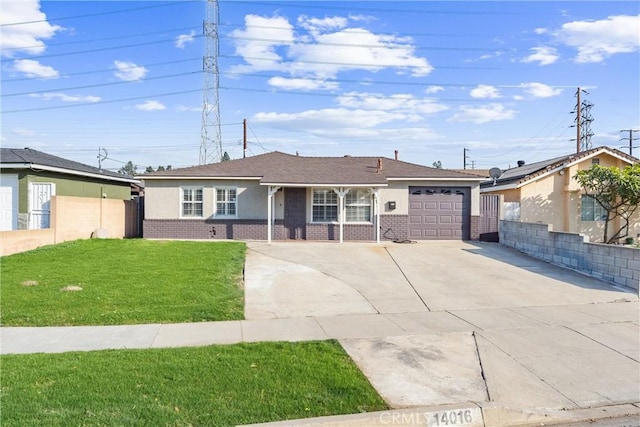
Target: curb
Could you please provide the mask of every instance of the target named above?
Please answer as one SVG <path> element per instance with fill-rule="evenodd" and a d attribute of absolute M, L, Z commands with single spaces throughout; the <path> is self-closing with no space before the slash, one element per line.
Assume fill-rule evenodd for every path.
<path fill-rule="evenodd" d="M 569 410 L 557 410 L 537 408 L 523 409 L 503 407 L 489 403 L 471 403 L 444 405 L 414 408 L 392 409 L 384 411 L 358 414 L 341 415 L 243 425 L 238 427 L 361 427 L 388 426 L 420 426 L 443 427 L 447 426 L 488 427 L 540 426 L 582 422 L 589 423 L 600 420 L 636 416 L 640 417 L 640 407 L 630 403 L 610 406 Z"/>

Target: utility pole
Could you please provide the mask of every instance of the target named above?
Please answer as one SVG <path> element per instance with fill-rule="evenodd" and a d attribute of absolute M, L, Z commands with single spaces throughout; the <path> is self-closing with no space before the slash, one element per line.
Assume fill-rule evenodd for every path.
<path fill-rule="evenodd" d="M 468 162 L 467 163 L 468 155 L 467 157 L 467 152 L 470 151 L 469 149 L 465 148 L 463 150 L 463 169 L 465 169 L 466 170 Z"/>
<path fill-rule="evenodd" d="M 247 121 L 245 118 L 243 121 L 243 158 L 247 157 L 246 156 L 247 146 Z"/>
<path fill-rule="evenodd" d="M 628 144 L 629 151 L 629 155 L 633 156 L 633 148 L 638 148 L 638 146 L 634 147 L 633 145 L 633 141 L 636 141 L 640 139 L 640 138 L 633 138 L 633 133 L 636 132 L 640 132 L 640 130 L 635 129 L 629 129 L 625 130 L 621 130 L 620 132 L 628 132 L 629 134 L 628 138 L 622 138 L 619 140 L 624 141 L 628 141 L 629 145 Z"/>

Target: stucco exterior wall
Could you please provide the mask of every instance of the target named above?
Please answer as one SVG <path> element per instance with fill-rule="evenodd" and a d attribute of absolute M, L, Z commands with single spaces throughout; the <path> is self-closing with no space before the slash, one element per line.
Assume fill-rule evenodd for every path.
<path fill-rule="evenodd" d="M 258 185 L 257 181 L 243 180 L 239 181 L 223 180 L 146 180 L 145 185 L 145 219 L 179 219 L 181 214 L 181 188 L 185 187 L 198 188 L 203 188 L 203 217 L 215 219 L 215 188 L 237 188 L 237 205 L 238 219 L 265 219 L 267 214 L 267 187 Z M 182 218 L 187 221 L 192 218 Z M 203 218 L 194 218 L 195 221 Z"/>

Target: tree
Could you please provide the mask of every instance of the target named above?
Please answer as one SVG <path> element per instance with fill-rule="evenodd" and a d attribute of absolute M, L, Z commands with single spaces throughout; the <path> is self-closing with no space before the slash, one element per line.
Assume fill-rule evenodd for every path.
<path fill-rule="evenodd" d="M 119 174 L 131 176 L 135 176 L 137 172 L 137 165 L 135 165 L 130 161 L 125 164 L 125 165 L 121 167 L 118 171 Z"/>
<path fill-rule="evenodd" d="M 158 169 L 154 169 L 152 166 L 148 166 L 145 170 L 145 173 L 150 173 L 164 171 L 168 171 L 172 169 L 172 166 L 170 165 L 165 166 L 161 165 L 160 165 L 156 168 Z"/>
<path fill-rule="evenodd" d="M 628 236 L 630 219 L 637 209 L 640 202 L 640 164 L 629 165 L 622 169 L 614 166 L 606 167 L 595 164 L 589 169 L 579 170 L 576 174 L 575 179 L 585 190 L 605 211 L 605 218 L 603 242 L 608 244 L 613 243 L 617 240 Z M 609 238 L 609 225 L 615 218 L 621 218 L 622 224 Z"/>
<path fill-rule="evenodd" d="M 434 163 L 432 164 L 434 168 L 442 169 L 443 167 L 441 161 L 434 161 L 436 162 L 432 162 Z"/>

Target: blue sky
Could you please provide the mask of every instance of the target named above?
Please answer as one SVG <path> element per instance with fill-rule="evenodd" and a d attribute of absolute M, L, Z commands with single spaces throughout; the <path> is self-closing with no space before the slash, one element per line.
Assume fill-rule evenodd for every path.
<path fill-rule="evenodd" d="M 468 149 L 468 168 L 510 167 L 518 160 L 532 162 L 575 152 L 574 111 L 577 87 L 583 88 L 582 99 L 592 103 L 592 146 L 623 147 L 621 129 L 640 129 L 640 7 L 637 1 L 533 1 L 437 1 L 386 2 L 382 1 L 223 1 L 219 1 L 219 107 L 222 150 L 234 158 L 242 157 L 243 119 L 247 119 L 248 156 L 275 150 L 309 156 L 367 155 L 392 157 L 397 149 L 401 160 L 430 166 L 438 160 L 447 168 L 463 168 L 464 148 Z M 175 168 L 198 164 L 202 130 L 204 76 L 201 69 L 208 41 L 201 35 L 207 5 L 205 1 L 123 2 L 3 0 L 0 11 L 2 53 L 1 142 L 3 147 L 29 147 L 96 166 L 100 147 L 108 152 L 102 167 L 116 170 L 131 159 L 142 172 L 146 166 L 171 165 Z M 215 108 L 210 105 L 210 120 L 215 124 Z M 215 139 L 215 127 L 207 132 Z M 213 90 L 206 99 L 216 99 Z"/>

